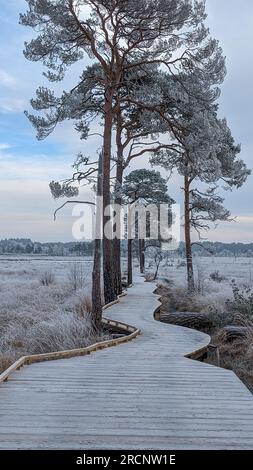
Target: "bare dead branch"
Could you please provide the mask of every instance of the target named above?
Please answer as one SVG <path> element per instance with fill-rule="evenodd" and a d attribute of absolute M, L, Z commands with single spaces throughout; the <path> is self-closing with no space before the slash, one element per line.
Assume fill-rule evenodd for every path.
<path fill-rule="evenodd" d="M 93 202 L 89 201 L 67 201 L 58 208 L 56 210 L 54 213 L 54 221 L 56 220 L 57 214 L 62 208 L 69 204 L 83 204 L 95 206 L 97 205 Z"/>

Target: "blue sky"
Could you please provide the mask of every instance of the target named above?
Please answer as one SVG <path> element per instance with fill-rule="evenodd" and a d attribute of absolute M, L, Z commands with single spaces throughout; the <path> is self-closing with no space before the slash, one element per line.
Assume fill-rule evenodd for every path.
<path fill-rule="evenodd" d="M 35 89 L 46 81 L 42 76 L 42 68 L 39 64 L 26 61 L 22 53 L 24 41 L 31 37 L 32 31 L 18 25 L 18 14 L 25 9 L 25 0 L 0 1 L 0 37 L 1 41 L 0 60 L 0 209 L 1 223 L 0 238 L 22 236 L 30 237 L 39 241 L 54 240 L 72 240 L 71 229 L 73 221 L 70 208 L 63 212 L 55 223 L 52 216 L 56 203 L 52 200 L 48 187 L 48 182 L 70 176 L 73 158 L 79 150 L 95 151 L 100 144 L 94 139 L 88 143 L 80 142 L 70 123 L 62 125 L 46 141 L 40 142 L 36 140 L 34 130 L 22 112 L 29 107 L 29 100 L 34 94 Z M 253 33 L 253 0 L 207 0 L 207 9 L 209 16 L 207 22 L 213 36 L 220 40 L 227 59 L 228 74 L 222 89 L 220 112 L 222 116 L 226 116 L 237 141 L 242 144 L 242 156 L 251 169 L 253 158 L 253 140 L 252 123 L 253 95 L 252 91 L 253 75 L 253 57 L 252 53 Z M 233 193 L 226 193 L 226 205 L 237 218 L 237 223 L 223 224 L 208 234 L 209 240 L 252 242 L 253 222 L 252 201 L 253 200 L 252 175 L 246 185 L 241 189 Z M 169 185 L 169 193 L 181 202 L 179 177 L 175 176 Z M 77 70 L 73 70 L 65 77 L 67 86 L 72 83 L 72 76 Z"/>

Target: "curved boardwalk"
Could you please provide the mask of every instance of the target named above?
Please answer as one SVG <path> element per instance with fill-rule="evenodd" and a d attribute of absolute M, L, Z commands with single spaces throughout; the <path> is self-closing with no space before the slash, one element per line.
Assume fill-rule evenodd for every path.
<path fill-rule="evenodd" d="M 188 329 L 156 322 L 153 318 L 153 312 L 159 304 L 157 296 L 152 293 L 155 286 L 138 278 L 135 285 L 121 301 L 105 312 L 107 317 L 123 321 L 141 328 L 143 334 L 132 342 L 97 352 L 89 356 L 36 364 L 26 367 L 12 376 L 9 381 L 0 386 L 0 449 L 37 449 L 41 448 L 76 449 L 253 449 L 253 399 L 250 393 L 233 373 L 213 366 L 188 359 L 184 356 L 208 344 L 210 339 L 207 335 Z"/>

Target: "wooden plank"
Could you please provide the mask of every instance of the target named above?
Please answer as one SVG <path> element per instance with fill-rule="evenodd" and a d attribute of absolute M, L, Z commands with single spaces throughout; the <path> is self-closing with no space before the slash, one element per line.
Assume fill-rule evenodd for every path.
<path fill-rule="evenodd" d="M 9 377 L 23 366 L 45 361 L 49 361 L 76 357 L 77 356 L 83 356 L 88 355 L 93 352 L 109 347 L 116 346 L 123 343 L 128 342 L 132 340 L 138 336 L 142 332 L 136 328 L 121 322 L 108 319 L 104 318 L 102 321 L 107 325 L 109 325 L 113 328 L 115 326 L 123 332 L 127 332 L 127 335 L 117 338 L 109 340 L 99 342 L 87 347 L 70 350 L 53 352 L 49 353 L 45 353 L 34 355 L 30 355 L 24 356 L 19 359 L 5 371 L 0 375 L 0 384 L 9 380 Z M 106 308 L 119 302 L 115 301 L 110 304 L 106 304 Z"/>
<path fill-rule="evenodd" d="M 152 293 L 156 285 L 137 279 L 133 288 L 116 303 L 107 308 L 105 323 L 116 326 L 124 324 L 123 330 L 131 333 L 141 330 L 142 334 L 129 343 L 124 341 L 118 348 L 102 349 L 84 358 L 76 357 L 59 361 L 34 363 L 11 376 L 11 381 L 3 383 L 0 388 L 0 449 L 7 449 L 130 449 L 253 449 L 253 399 L 251 394 L 233 372 L 187 358 L 198 351 L 204 351 L 210 340 L 209 336 L 199 332 L 177 326 L 160 323 L 154 320 L 153 314 L 159 305 L 159 298 Z"/>

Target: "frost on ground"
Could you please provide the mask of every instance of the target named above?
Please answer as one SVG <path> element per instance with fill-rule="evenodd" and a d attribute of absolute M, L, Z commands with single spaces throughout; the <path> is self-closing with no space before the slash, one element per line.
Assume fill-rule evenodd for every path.
<path fill-rule="evenodd" d="M 210 293 L 223 291 L 226 286 L 226 290 L 225 294 L 231 294 L 231 282 L 234 278 L 239 285 L 247 284 L 248 285 L 253 285 L 253 258 L 249 258 L 245 257 L 241 258 L 225 257 L 218 257 L 212 256 L 208 257 L 198 256 L 193 257 L 194 264 L 195 278 L 199 293 Z M 160 277 L 167 277 L 172 280 L 177 287 L 186 287 L 186 269 L 185 260 L 172 256 L 164 262 L 160 269 Z M 222 279 L 222 283 L 213 282 L 209 276 L 218 271 Z"/>
<path fill-rule="evenodd" d="M 84 347 L 98 340 L 99 333 L 95 335 L 89 316 L 91 305 L 90 297 L 92 260 L 88 258 L 81 259 L 71 258 L 44 258 L 7 256 L 0 258 L 0 373 L 14 361 L 22 355 L 56 351 Z"/>
<path fill-rule="evenodd" d="M 245 383 L 253 393 L 253 258 L 209 257 L 194 257 L 194 264 L 196 291 L 193 296 L 187 293 L 185 260 L 172 257 L 161 266 L 159 277 L 161 286 L 158 293 L 162 296 L 162 315 L 163 321 L 191 327 L 204 331 L 211 335 L 212 341 L 219 349 L 220 358 L 219 365 L 225 368 L 232 369 Z M 207 361 L 217 366 L 217 355 L 209 352 Z M 154 269 L 150 261 L 150 270 Z M 231 336 L 231 325 L 233 336 Z M 239 332 L 239 336 L 234 334 Z"/>
<path fill-rule="evenodd" d="M 232 289 L 232 282 L 234 279 L 239 287 L 248 286 L 253 287 L 253 258 L 247 258 L 219 257 L 212 256 L 208 257 L 202 257 L 195 256 L 193 260 L 194 262 L 194 272 L 196 288 L 194 299 L 196 303 L 216 306 L 222 309 L 229 298 L 230 300 L 233 294 Z M 186 262 L 181 258 L 172 256 L 163 262 L 159 270 L 159 276 L 160 280 L 168 280 L 178 291 L 187 292 Z M 154 267 L 151 260 L 147 260 L 148 269 L 152 271 Z"/>

